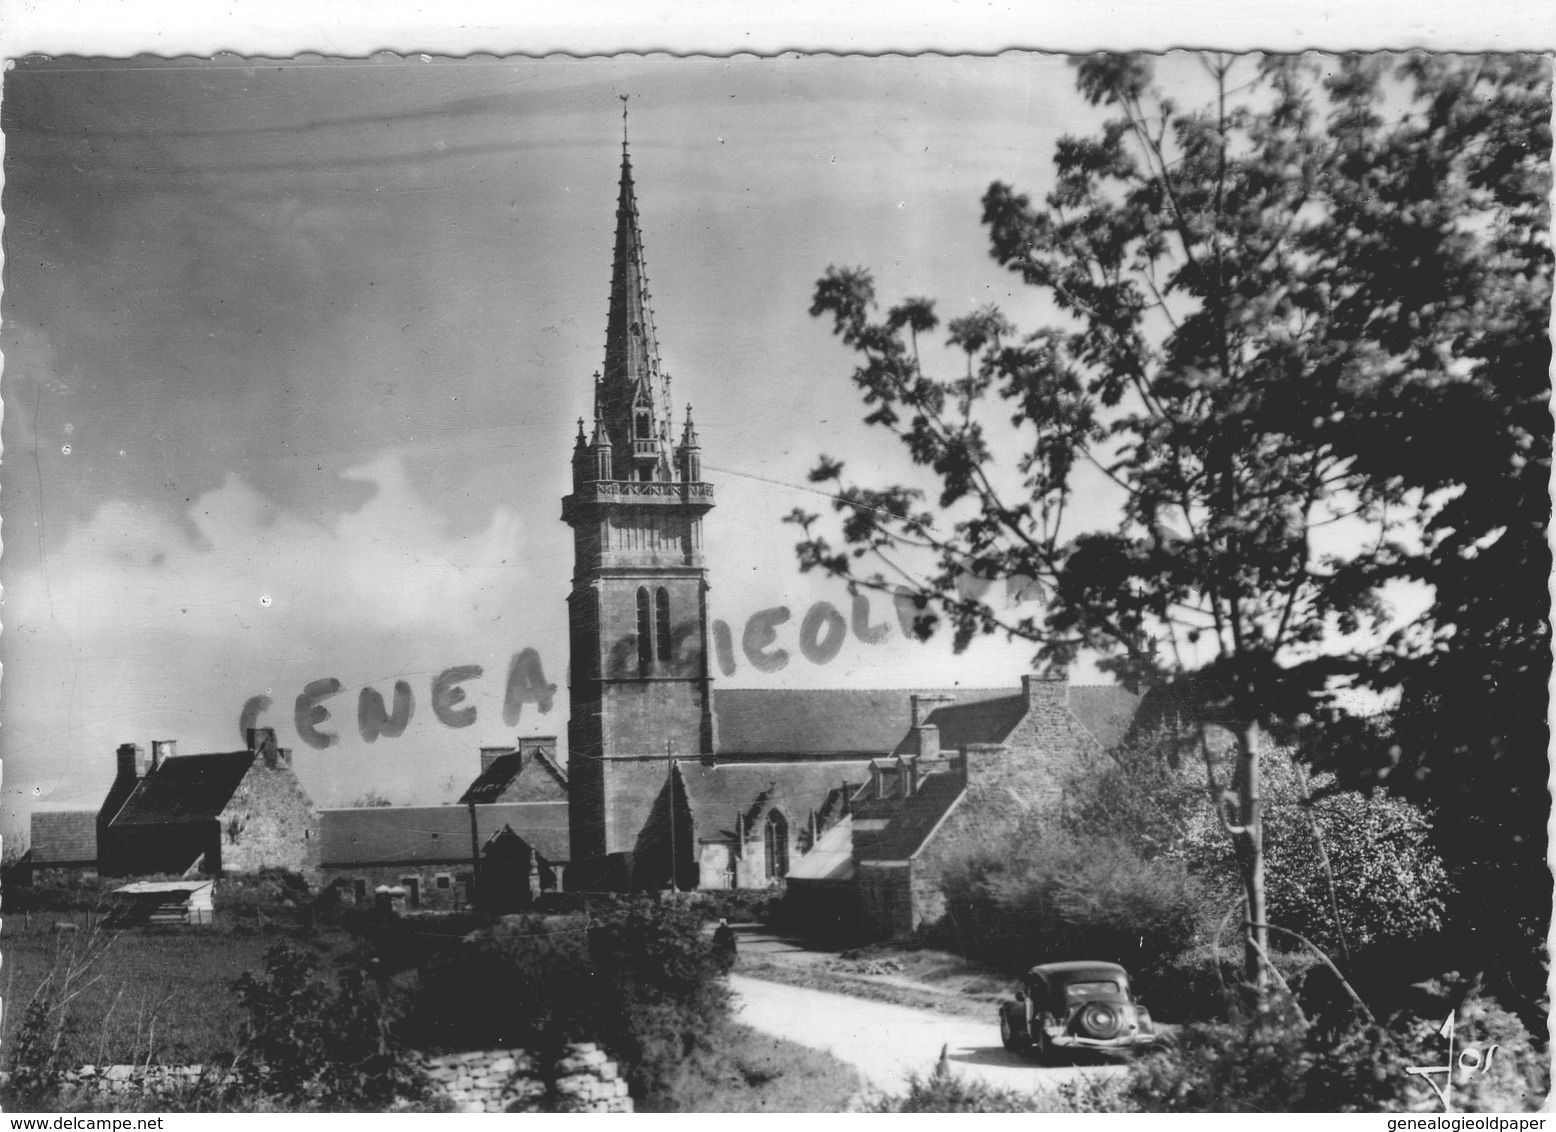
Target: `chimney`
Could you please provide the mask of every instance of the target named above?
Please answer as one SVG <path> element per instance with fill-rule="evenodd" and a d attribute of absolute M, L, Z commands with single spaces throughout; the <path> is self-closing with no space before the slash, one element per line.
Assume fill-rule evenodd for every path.
<path fill-rule="evenodd" d="M 504 746 L 480 747 L 480 769 L 483 774 L 500 758 L 513 752 L 515 748 Z"/>
<path fill-rule="evenodd" d="M 517 750 L 521 753 L 526 755 L 536 752 L 543 751 L 550 755 L 554 755 L 557 739 L 555 735 L 519 737 Z"/>
<path fill-rule="evenodd" d="M 1048 677 L 1028 674 L 1022 676 L 1022 688 L 1030 711 L 1044 708 L 1065 710 L 1068 706 L 1068 680 L 1063 677 Z"/>
<path fill-rule="evenodd" d="M 915 694 L 910 697 L 911 707 L 911 726 L 915 728 L 923 725 L 933 711 L 942 706 L 946 706 L 955 702 L 955 696 L 938 692 L 937 694 Z"/>
<path fill-rule="evenodd" d="M 117 777 L 122 778 L 143 778 L 147 771 L 147 764 L 144 749 L 137 744 L 125 743 L 117 747 Z"/>
<path fill-rule="evenodd" d="M 248 751 L 262 755 L 267 766 L 275 767 L 278 759 L 277 748 L 274 729 L 269 727 L 249 728 L 246 734 Z"/>
<path fill-rule="evenodd" d="M 901 797 L 910 798 L 916 794 L 918 782 L 918 760 L 917 756 L 910 755 L 906 757 L 899 758 L 899 772 L 901 787 Z M 938 754 L 938 742 L 935 748 Z M 926 730 L 938 731 L 931 728 Z"/>
<path fill-rule="evenodd" d="M 176 740 L 153 740 L 150 764 L 147 773 L 152 773 L 158 770 L 166 760 L 176 756 Z"/>
<path fill-rule="evenodd" d="M 947 694 L 915 694 L 910 697 L 911 707 L 912 751 L 922 758 L 938 758 L 940 754 L 940 739 L 938 725 L 928 723 L 928 719 L 936 709 L 956 702 L 954 696 Z"/>

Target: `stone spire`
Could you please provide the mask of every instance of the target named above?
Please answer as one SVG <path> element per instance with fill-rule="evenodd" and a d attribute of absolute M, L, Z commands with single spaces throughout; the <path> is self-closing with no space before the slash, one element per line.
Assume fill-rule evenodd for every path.
<path fill-rule="evenodd" d="M 616 478 L 668 480 L 670 423 L 653 322 L 645 261 L 626 135 L 624 106 L 623 148 L 604 369 L 601 385 L 601 414 L 614 451 Z"/>

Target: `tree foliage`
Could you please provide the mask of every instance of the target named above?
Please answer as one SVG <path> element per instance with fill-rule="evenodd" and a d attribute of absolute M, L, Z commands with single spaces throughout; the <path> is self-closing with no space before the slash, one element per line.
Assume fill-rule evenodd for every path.
<path fill-rule="evenodd" d="M 1077 60 L 1078 89 L 1111 116 L 1094 134 L 1058 142 L 1051 188 L 1040 201 L 998 182 L 982 198 L 993 257 L 1038 292 L 1049 324 L 1025 333 L 994 307 L 949 320 L 944 342 L 961 371 L 937 378 L 927 344 L 940 323 L 931 301 L 913 298 L 879 313 L 869 272 L 832 267 L 818 283 L 812 308 L 860 358 L 853 375 L 874 425 L 894 433 L 935 485 L 856 486 L 839 461 L 823 457 L 812 479 L 832 483 L 842 521 L 838 546 L 816 515 L 798 511 L 800 561 L 866 587 L 904 592 L 922 605 L 921 628 L 948 620 L 961 647 L 979 633 L 1002 632 L 1037 643 L 1039 661 L 1061 669 L 1087 649 L 1129 684 L 1170 681 L 1189 718 L 1231 726 L 1241 754 L 1229 780 L 1211 786 L 1236 847 L 1255 925 L 1262 920 L 1262 805 L 1255 731 L 1342 767 L 1350 782 L 1380 782 L 1448 802 L 1445 828 L 1497 841 L 1492 858 L 1543 868 L 1548 650 L 1549 302 L 1550 75 L 1545 59 L 1518 57 L 1201 57 L 1204 83 L 1180 102 L 1156 89 L 1150 61 L 1126 55 Z M 1115 523 L 1072 514 L 1080 468 L 1100 470 L 1124 499 Z M 962 582 L 968 577 L 1017 579 L 1047 599 L 1041 613 L 1010 613 Z M 1352 719 L 1345 696 L 1356 689 L 1399 698 L 1385 730 Z M 1418 616 L 1392 612 L 1412 586 L 1429 608 Z"/>
<path fill-rule="evenodd" d="M 452 1048 L 519 1046 L 556 1056 L 569 1041 L 597 1041 L 616 1057 L 637 1098 L 660 1097 L 674 1080 L 674 1068 L 699 1048 L 708 1048 L 729 1016 L 728 957 L 713 946 L 698 910 L 688 904 L 644 898 L 595 903 L 584 917 L 532 917 L 471 934 L 458 949 L 437 954 L 421 969 L 406 1032 L 420 1044 Z"/>
<path fill-rule="evenodd" d="M 1167 857 L 1145 860 L 1120 838 L 1056 833 L 1044 815 L 1035 814 L 996 841 L 968 849 L 948 862 L 942 882 L 947 898 L 947 914 L 940 928 L 959 951 L 1018 972 L 1040 961 L 1091 959 L 1119 962 L 1145 981 L 1170 964 L 1192 940 L 1205 906 L 1203 892 L 1181 860 Z"/>
<path fill-rule="evenodd" d="M 263 1090 L 291 1100 L 342 1112 L 383 1108 L 398 1100 L 420 1096 L 426 1084 L 393 1030 L 393 1013 L 375 981 L 359 965 L 343 964 L 333 983 L 315 977 L 316 959 L 309 951 L 283 940 L 267 951 L 263 977 L 247 971 L 233 984 L 245 1020 L 242 1030 L 244 1054 L 261 1069 L 256 1082 Z"/>

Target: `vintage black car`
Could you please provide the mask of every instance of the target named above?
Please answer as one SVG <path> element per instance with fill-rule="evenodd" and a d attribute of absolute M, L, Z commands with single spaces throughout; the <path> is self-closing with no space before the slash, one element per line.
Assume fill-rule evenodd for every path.
<path fill-rule="evenodd" d="M 1026 974 L 1024 990 L 999 1004 L 1001 1039 L 1007 1051 L 1035 1054 L 1042 1061 L 1083 1052 L 1114 1055 L 1154 1046 L 1163 1041 L 1147 1009 L 1132 998 L 1127 971 L 1115 963 L 1076 961 L 1036 965 Z"/>

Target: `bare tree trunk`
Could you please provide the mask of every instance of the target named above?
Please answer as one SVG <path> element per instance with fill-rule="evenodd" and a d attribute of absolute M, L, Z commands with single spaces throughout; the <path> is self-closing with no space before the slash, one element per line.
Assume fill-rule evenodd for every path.
<path fill-rule="evenodd" d="M 1245 862 L 1245 882 L 1248 916 L 1245 928 L 1247 975 L 1262 1008 L 1269 982 L 1268 965 L 1268 937 L 1265 894 L 1265 863 L 1263 847 L 1262 794 L 1256 727 L 1245 724 L 1237 732 L 1241 807 L 1240 817 L 1242 852 Z"/>
<path fill-rule="evenodd" d="M 1266 918 L 1261 786 L 1258 750 L 1258 728 L 1251 723 L 1235 728 L 1237 758 L 1230 788 L 1224 791 L 1218 783 L 1205 723 L 1201 722 L 1198 732 L 1212 805 L 1225 831 L 1231 839 L 1244 888 L 1244 912 L 1245 965 L 1248 983 L 1254 988 L 1259 1007 L 1263 1008 L 1268 985 L 1268 932 Z"/>

